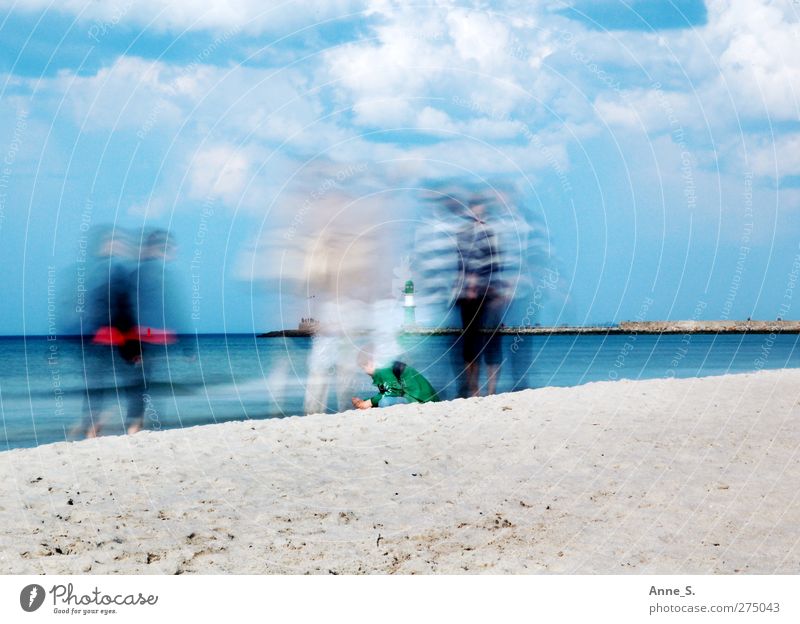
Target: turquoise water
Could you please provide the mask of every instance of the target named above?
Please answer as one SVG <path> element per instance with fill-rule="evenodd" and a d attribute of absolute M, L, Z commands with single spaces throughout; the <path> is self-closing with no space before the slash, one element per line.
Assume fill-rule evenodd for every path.
<path fill-rule="evenodd" d="M 504 361 L 498 391 L 549 386 L 572 386 L 594 381 L 672 377 L 692 377 L 800 366 L 799 335 L 713 335 L 505 336 L 503 346 Z M 150 429 L 182 427 L 250 418 L 271 418 L 302 413 L 311 340 L 307 338 L 257 338 L 251 335 L 205 335 L 188 339 L 173 347 L 155 369 L 147 420 Z M 43 337 L 0 337 L 0 449 L 30 446 L 75 438 L 69 433 L 82 419 L 85 384 L 93 377 L 79 342 L 61 338 L 52 342 Z M 444 398 L 456 397 L 459 350 L 451 336 L 416 336 L 404 338 L 402 360 L 423 371 Z M 124 431 L 125 391 L 135 373 L 124 361 L 110 362 L 105 379 L 107 386 L 103 433 L 112 434 Z M 355 380 L 352 393 L 370 396 L 369 378 Z M 329 401 L 330 412 L 337 408 L 333 391 Z"/>

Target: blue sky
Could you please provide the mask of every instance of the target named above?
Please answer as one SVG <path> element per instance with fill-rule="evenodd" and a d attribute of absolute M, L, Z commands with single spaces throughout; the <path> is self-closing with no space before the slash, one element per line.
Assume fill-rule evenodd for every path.
<path fill-rule="evenodd" d="M 189 329 L 200 331 L 259 331 L 295 323 L 302 309 L 277 296 L 275 270 L 265 253 L 298 218 L 298 207 L 320 181 L 343 174 L 348 193 L 382 193 L 387 218 L 412 223 L 421 210 L 407 189 L 454 177 L 497 180 L 517 187 L 518 213 L 531 223 L 547 251 L 530 270 L 534 280 L 543 267 L 559 271 L 538 322 L 580 324 L 643 318 L 800 318 L 800 301 L 792 301 L 800 239 L 800 120 L 796 85 L 800 85 L 798 4 L 753 0 L 537 3 L 525 2 L 426 2 L 413 5 L 385 0 L 311 2 L 62 1 L 56 10 L 45 0 L 0 1 L 0 258 L 4 267 L 0 333 L 47 332 L 48 266 L 65 276 L 76 255 L 82 219 L 129 228 L 168 226 L 181 244 L 177 265 L 185 275 L 198 274 L 201 310 Z M 404 249 L 391 249 L 381 262 L 401 265 Z M 521 318 L 531 294 L 522 292 L 514 313 Z"/>

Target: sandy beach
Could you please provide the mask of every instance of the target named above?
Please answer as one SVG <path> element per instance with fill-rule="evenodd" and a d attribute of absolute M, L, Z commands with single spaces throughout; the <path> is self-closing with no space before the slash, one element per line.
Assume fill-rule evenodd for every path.
<path fill-rule="evenodd" d="M 0 453 L 0 573 L 726 573 L 797 573 L 800 569 L 800 369 L 697 379 L 601 382 L 573 388 L 546 388 L 477 399 L 261 421 L 250 421 L 57 444 Z"/>

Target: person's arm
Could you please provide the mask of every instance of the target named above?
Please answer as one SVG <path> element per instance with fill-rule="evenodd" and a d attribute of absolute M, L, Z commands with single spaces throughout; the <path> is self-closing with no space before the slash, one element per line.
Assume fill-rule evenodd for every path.
<path fill-rule="evenodd" d="M 373 407 L 378 407 L 382 398 L 383 398 L 383 393 L 379 392 L 379 393 L 375 395 L 369 399 L 372 408 Z"/>
<path fill-rule="evenodd" d="M 394 378 L 391 369 L 377 369 L 372 376 L 373 383 L 377 388 L 378 392 L 373 396 L 363 400 L 353 397 L 352 401 L 354 406 L 360 409 L 368 409 L 372 407 L 378 407 L 383 397 L 388 392 L 390 396 L 394 396 L 390 391 L 390 383 Z"/>
<path fill-rule="evenodd" d="M 369 409 L 373 407 L 377 407 L 380 400 L 378 397 L 378 402 L 375 402 L 376 397 L 374 397 L 367 399 L 361 399 L 357 397 L 352 397 L 352 403 L 355 408 L 360 409 Z M 379 397 L 382 395 L 376 395 Z"/>
<path fill-rule="evenodd" d="M 383 397 L 386 392 L 386 386 L 379 377 L 380 373 L 376 373 L 375 380 L 378 392 L 370 398 L 364 400 L 364 403 L 369 403 L 369 405 L 365 407 L 365 409 L 371 407 L 378 407 Z"/>

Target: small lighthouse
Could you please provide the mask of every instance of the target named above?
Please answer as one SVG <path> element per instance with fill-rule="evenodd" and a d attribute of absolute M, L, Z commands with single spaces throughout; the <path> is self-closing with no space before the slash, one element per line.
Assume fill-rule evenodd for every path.
<path fill-rule="evenodd" d="M 412 327 L 416 325 L 415 314 L 414 285 L 412 280 L 407 280 L 405 284 L 404 293 L 404 326 L 408 327 Z"/>

